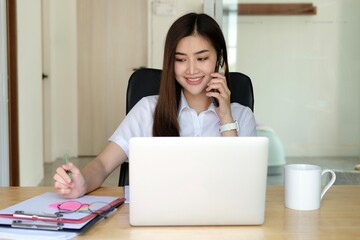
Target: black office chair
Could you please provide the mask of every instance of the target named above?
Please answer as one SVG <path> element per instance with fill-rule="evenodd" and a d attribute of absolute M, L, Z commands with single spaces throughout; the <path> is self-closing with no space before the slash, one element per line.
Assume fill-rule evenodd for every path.
<path fill-rule="evenodd" d="M 157 69 L 146 68 L 142 68 L 137 70 L 130 76 L 128 84 L 126 100 L 126 114 L 130 111 L 135 104 L 143 97 L 153 95 L 157 95 L 159 91 L 161 75 L 161 70 Z M 230 72 L 230 76 L 231 86 L 229 87 L 232 96 L 233 102 L 237 102 L 245 106 L 248 106 L 254 112 L 254 99 L 253 88 L 251 80 L 247 75 L 237 72 Z M 119 186 L 124 186 L 129 184 L 129 168 L 127 161 L 120 166 Z"/>

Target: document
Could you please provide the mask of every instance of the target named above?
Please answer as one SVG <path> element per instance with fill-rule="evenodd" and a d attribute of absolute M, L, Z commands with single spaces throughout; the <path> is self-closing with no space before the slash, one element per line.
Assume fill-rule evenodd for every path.
<path fill-rule="evenodd" d="M 88 195 L 75 199 L 64 199 L 55 193 L 47 192 L 4 209 L 0 210 L 0 226 L 15 228 L 24 228 L 50 230 L 66 230 L 81 231 L 99 221 L 104 217 L 103 213 L 107 215 L 117 207 L 121 205 L 126 200 L 123 198 L 108 196 L 88 196 Z M 100 206 L 95 209 L 94 206 Z M 61 205 L 63 209 L 59 208 Z"/>

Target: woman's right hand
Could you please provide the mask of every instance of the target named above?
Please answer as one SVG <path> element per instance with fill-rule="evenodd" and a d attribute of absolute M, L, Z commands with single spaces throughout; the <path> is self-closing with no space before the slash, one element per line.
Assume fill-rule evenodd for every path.
<path fill-rule="evenodd" d="M 55 188 L 57 193 L 61 196 L 67 198 L 77 198 L 82 196 L 86 193 L 87 189 L 87 186 L 84 178 L 81 172 L 73 163 L 69 162 L 69 163 L 63 165 L 57 168 L 56 172 L 53 178 L 55 180 L 54 185 Z M 68 174 L 68 172 L 71 172 L 71 178 Z"/>

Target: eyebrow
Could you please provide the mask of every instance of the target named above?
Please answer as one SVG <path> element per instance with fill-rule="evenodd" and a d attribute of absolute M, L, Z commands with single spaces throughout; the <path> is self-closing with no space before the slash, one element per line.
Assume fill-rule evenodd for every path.
<path fill-rule="evenodd" d="M 207 52 L 209 52 L 209 50 L 201 50 L 194 53 L 196 55 L 201 54 Z M 175 55 L 185 55 L 183 56 L 187 55 L 187 54 L 179 52 L 175 52 Z"/>

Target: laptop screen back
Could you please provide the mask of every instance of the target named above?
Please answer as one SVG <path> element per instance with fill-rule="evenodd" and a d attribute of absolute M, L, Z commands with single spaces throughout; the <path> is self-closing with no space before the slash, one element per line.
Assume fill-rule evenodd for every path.
<path fill-rule="evenodd" d="M 191 225 L 258 225 L 264 223 L 266 185 L 268 152 L 268 139 L 263 137 L 158 137 L 154 138 L 133 138 L 130 142 L 129 167 L 130 183 L 130 223 L 136 226 Z"/>

